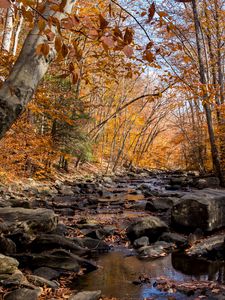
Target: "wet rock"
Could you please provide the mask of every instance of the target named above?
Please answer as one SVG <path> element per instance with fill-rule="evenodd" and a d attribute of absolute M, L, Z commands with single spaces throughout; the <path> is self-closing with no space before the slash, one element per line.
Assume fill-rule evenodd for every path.
<path fill-rule="evenodd" d="M 8 256 L 7 256 L 0 254 L 0 274 L 13 274 L 16 270 L 17 272 L 17 267 L 19 266 L 19 262 L 15 259 Z"/>
<path fill-rule="evenodd" d="M 100 290 L 98 291 L 86 291 L 80 292 L 74 295 L 71 295 L 69 298 L 69 300 L 96 300 L 100 299 L 101 295 L 101 291 Z"/>
<path fill-rule="evenodd" d="M 87 251 L 74 243 L 71 239 L 59 235 L 53 234 L 41 234 L 40 236 L 36 237 L 36 239 L 31 243 L 30 247 L 32 252 L 35 253 L 39 253 L 43 251 L 55 249 L 59 249 L 60 248 L 69 250 L 74 253 L 79 254 L 85 254 Z"/>
<path fill-rule="evenodd" d="M 174 246 L 170 243 L 162 242 L 158 242 L 150 246 L 145 246 L 138 249 L 138 254 L 139 252 L 140 257 L 147 258 L 156 258 L 166 256 L 173 247 Z"/>
<path fill-rule="evenodd" d="M 157 240 L 160 235 L 168 229 L 167 225 L 161 220 L 157 217 L 151 216 L 150 217 L 146 217 L 139 220 L 131 224 L 127 229 L 127 235 L 129 239 L 133 242 L 134 240 L 140 238 L 138 237 L 146 236 L 148 237 L 150 242 L 153 242 Z"/>
<path fill-rule="evenodd" d="M 37 209 L 14 208 L 9 207 L 10 208 L 0 208 L 0 217 L 7 225 L 8 223 L 10 227 L 16 227 L 20 226 L 24 231 L 28 231 L 33 233 L 46 232 L 50 232 L 56 228 L 58 222 L 58 218 L 52 210 L 44 209 L 41 208 Z"/>
<path fill-rule="evenodd" d="M 27 299 L 32 300 L 37 300 L 40 295 L 41 295 L 42 291 L 42 289 L 34 289 L 20 288 L 8 293 L 4 296 L 4 300 L 23 300 Z"/>
<path fill-rule="evenodd" d="M 159 240 L 164 241 L 169 243 L 173 243 L 177 245 L 178 247 L 182 247 L 187 244 L 187 239 L 183 236 L 182 235 L 177 233 L 166 232 L 164 233 L 160 236 Z"/>
<path fill-rule="evenodd" d="M 225 192 L 223 191 L 211 189 L 206 189 L 202 191 L 197 191 L 189 193 L 181 198 L 181 202 L 173 206 L 172 211 L 172 225 L 175 227 L 181 227 L 193 230 L 194 229 L 199 228 L 205 231 L 210 231 L 221 228 L 225 226 Z"/>
<path fill-rule="evenodd" d="M 28 281 L 36 286 L 41 287 L 45 287 L 43 286 L 49 287 L 53 289 L 57 289 L 60 286 L 58 282 L 54 282 L 42 277 L 35 275 L 28 275 L 26 276 L 28 280 Z"/>
<path fill-rule="evenodd" d="M 41 267 L 39 268 L 34 270 L 33 274 L 35 275 L 46 279 L 49 280 L 57 279 L 60 275 L 60 272 L 57 271 L 51 268 L 45 267 Z"/>
<path fill-rule="evenodd" d="M 148 246 L 149 244 L 149 238 L 147 236 L 143 236 L 143 237 L 136 239 L 133 244 L 135 248 L 139 248 L 144 246 Z"/>
<path fill-rule="evenodd" d="M 7 255 L 10 255 L 15 253 L 16 251 L 16 245 L 12 240 L 7 238 L 3 236 L 0 236 L 0 253 Z"/>

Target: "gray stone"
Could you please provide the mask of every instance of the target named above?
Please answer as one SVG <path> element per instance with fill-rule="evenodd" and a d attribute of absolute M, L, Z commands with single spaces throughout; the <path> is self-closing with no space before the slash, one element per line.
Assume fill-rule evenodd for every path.
<path fill-rule="evenodd" d="M 58 278 L 60 276 L 60 272 L 57 271 L 51 268 L 45 267 L 41 267 L 36 269 L 35 269 L 33 273 L 33 274 L 46 279 L 48 280 L 52 280 Z"/>
<path fill-rule="evenodd" d="M 12 274 L 16 271 L 18 266 L 19 266 L 19 262 L 15 259 L 8 256 L 7 256 L 0 254 L 0 274 Z"/>
<path fill-rule="evenodd" d="M 39 288 L 35 289 L 20 288 L 6 294 L 3 299 L 6 300 L 37 300 L 40 295 L 41 295 L 42 291 L 43 290 Z"/>
<path fill-rule="evenodd" d="M 220 182 L 218 177 L 205 177 L 207 178 L 202 178 L 197 181 L 197 188 L 201 189 L 208 188 L 218 188 L 220 186 Z"/>
<path fill-rule="evenodd" d="M 224 235 L 218 235 L 210 237 L 209 237 L 201 241 L 194 244 L 190 249 L 186 250 L 186 254 L 189 256 L 196 257 L 207 257 L 208 253 L 218 246 L 222 246 L 222 245 L 224 241 Z"/>
<path fill-rule="evenodd" d="M 69 300 L 98 300 L 101 296 L 101 291 L 99 290 L 97 291 L 86 291 L 80 292 L 74 295 L 71 295 L 69 298 Z"/>
<path fill-rule="evenodd" d="M 135 248 L 139 248 L 144 246 L 148 246 L 149 244 L 149 238 L 146 236 L 142 236 L 144 237 L 141 237 L 135 240 L 133 244 Z"/>
<path fill-rule="evenodd" d="M 181 202 L 173 206 L 172 211 L 172 225 L 175 227 L 184 227 L 192 230 L 198 228 L 202 229 L 204 231 L 210 231 L 221 228 L 225 226 L 225 190 L 204 189 L 206 190 L 192 192 L 187 194 L 181 198 Z"/>
<path fill-rule="evenodd" d="M 182 247 L 183 246 L 187 243 L 187 239 L 183 236 L 182 235 L 177 233 L 166 232 L 164 233 L 160 236 L 159 240 L 167 242 L 176 244 L 178 247 Z"/>
<path fill-rule="evenodd" d="M 138 237 L 146 236 L 148 237 L 150 242 L 152 242 L 156 241 L 161 234 L 166 231 L 167 231 L 168 227 L 165 223 L 157 217 L 153 216 L 149 216 L 151 217 L 145 217 L 131 224 L 127 229 L 127 235 L 129 239 L 133 242 L 134 240 L 140 238 Z"/>
<path fill-rule="evenodd" d="M 165 256 L 172 250 L 173 246 L 171 243 L 161 242 L 156 242 L 156 243 L 150 246 L 145 246 L 138 249 L 138 252 L 141 257 L 146 258 L 156 258 Z"/>
<path fill-rule="evenodd" d="M 145 208 L 145 210 L 151 211 L 154 212 L 161 211 L 165 211 L 169 210 L 172 207 L 173 203 L 165 200 L 169 198 L 154 198 L 152 199 L 147 201 Z"/>
<path fill-rule="evenodd" d="M 58 282 L 54 282 L 42 277 L 34 275 L 27 275 L 26 277 L 28 280 L 30 282 L 36 286 L 41 287 L 45 287 L 43 286 L 49 287 L 53 289 L 57 289 L 60 285 Z"/>
<path fill-rule="evenodd" d="M 45 232 L 50 232 L 56 228 L 58 222 L 58 218 L 57 216 L 52 210 L 39 208 L 40 209 L 13 208 L 9 207 L 7 208 L 0 208 L 0 218 L 10 226 L 15 228 L 19 226 L 21 229 L 22 227 L 24 231 L 29 231 L 30 233 Z"/>
<path fill-rule="evenodd" d="M 37 253 L 47 250 L 50 250 L 57 249 L 61 248 L 69 250 L 74 253 L 79 254 L 85 254 L 87 251 L 83 248 L 73 242 L 73 240 L 56 234 L 42 234 L 36 238 L 31 244 L 31 248 L 32 252 Z"/>
<path fill-rule="evenodd" d="M 59 192 L 63 195 L 67 196 L 74 195 L 74 193 L 71 186 L 63 185 L 61 186 L 60 187 Z"/>

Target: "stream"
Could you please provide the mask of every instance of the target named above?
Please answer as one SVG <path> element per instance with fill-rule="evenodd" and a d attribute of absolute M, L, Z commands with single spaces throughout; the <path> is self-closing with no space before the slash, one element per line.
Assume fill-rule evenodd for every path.
<path fill-rule="evenodd" d="M 180 300 L 187 299 L 195 299 L 195 296 L 188 296 L 182 293 L 170 291 L 165 292 L 161 291 L 156 288 L 156 278 L 165 277 L 173 280 L 182 282 L 191 281 L 215 281 L 221 283 L 225 283 L 225 264 L 220 262 L 209 262 L 197 259 L 189 258 L 177 252 L 175 252 L 164 257 L 156 259 L 140 259 L 135 254 L 135 250 L 121 246 L 115 247 L 108 253 L 97 255 L 94 259 L 99 267 L 99 269 L 80 277 L 73 281 L 71 287 L 78 290 L 101 290 L 103 295 L 110 298 L 117 298 L 123 300 L 160 299 L 175 299 Z M 127 217 L 134 217 L 147 215 L 144 209 L 146 202 L 144 196 L 139 191 L 133 192 L 141 184 L 145 184 L 151 187 L 151 190 L 162 193 L 166 192 L 162 179 L 150 179 L 144 181 L 138 180 L 131 181 L 128 186 L 122 182 L 117 183 L 117 187 L 111 190 L 115 194 L 110 199 L 112 203 L 118 199 L 132 203 L 134 210 L 125 209 L 120 215 L 120 226 L 125 228 L 124 221 Z M 134 281 L 138 279 L 143 274 L 147 275 L 151 282 L 144 284 L 134 284 Z M 98 208 L 98 215 L 105 220 L 113 216 L 110 214 L 104 214 L 105 208 Z M 127 188 L 127 193 L 120 193 L 124 188 Z"/>

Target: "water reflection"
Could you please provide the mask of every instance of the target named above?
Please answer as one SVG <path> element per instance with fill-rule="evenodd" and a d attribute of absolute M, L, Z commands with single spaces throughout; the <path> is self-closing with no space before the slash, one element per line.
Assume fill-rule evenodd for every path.
<path fill-rule="evenodd" d="M 198 274 L 192 274 L 183 267 L 183 261 L 180 256 L 177 263 L 175 255 L 174 257 L 168 256 L 161 259 L 145 261 L 147 260 L 140 260 L 134 256 L 126 257 L 120 252 L 114 252 L 103 255 L 96 261 L 100 267 L 98 270 L 85 276 L 80 278 L 80 281 L 75 281 L 72 287 L 76 289 L 97 290 L 101 290 L 104 295 L 110 297 L 117 297 L 121 299 L 138 300 L 153 296 L 157 299 L 167 299 L 166 294 L 165 293 L 161 293 L 152 287 L 152 284 L 139 286 L 135 286 L 132 281 L 138 278 L 139 275 L 144 273 L 148 275 L 152 278 L 152 283 L 154 282 L 154 278 L 164 276 L 180 281 L 184 281 L 194 279 L 207 279 L 204 270 L 208 272 L 207 268 L 203 270 Z M 174 299 L 187 299 L 180 294 L 176 294 Z M 180 272 L 184 270 L 186 274 Z"/>
<path fill-rule="evenodd" d="M 171 261 L 172 259 L 172 264 L 173 268 L 185 274 L 195 278 L 198 280 L 203 280 L 216 281 L 220 283 L 225 283 L 225 264 L 221 262 L 217 261 L 211 262 L 204 261 L 200 259 L 196 259 L 190 258 L 187 257 L 182 254 L 174 253 L 176 254 L 172 254 Z"/>

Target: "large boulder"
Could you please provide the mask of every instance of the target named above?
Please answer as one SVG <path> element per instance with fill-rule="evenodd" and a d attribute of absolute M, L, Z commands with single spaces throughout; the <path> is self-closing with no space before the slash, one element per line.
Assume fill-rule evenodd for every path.
<path fill-rule="evenodd" d="M 127 235 L 128 237 L 132 242 L 137 239 L 143 236 L 147 236 L 148 237 L 150 242 L 153 242 L 157 240 L 160 235 L 168 229 L 167 224 L 157 217 L 153 216 L 148 216 L 150 217 L 145 217 L 131 224 L 127 229 Z"/>
<path fill-rule="evenodd" d="M 36 209 L 28 209 L 19 207 L 17 208 L 7 207 L 5 208 L 0 208 L 0 218 L 7 224 L 8 224 L 11 229 L 19 227 L 28 232 L 33 233 L 45 232 L 49 232 L 53 231 L 56 227 L 58 223 L 58 217 L 52 210 L 40 208 Z"/>
<path fill-rule="evenodd" d="M 174 227 L 184 228 L 192 230 L 198 228 L 202 229 L 204 231 L 210 231 L 221 228 L 225 226 L 225 190 L 205 189 L 206 190 L 192 192 L 187 194 L 181 198 L 181 200 L 178 204 L 174 205 L 172 209 L 171 220 Z"/>

